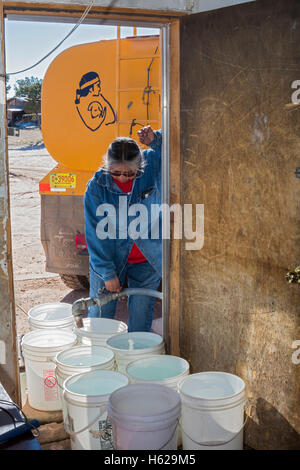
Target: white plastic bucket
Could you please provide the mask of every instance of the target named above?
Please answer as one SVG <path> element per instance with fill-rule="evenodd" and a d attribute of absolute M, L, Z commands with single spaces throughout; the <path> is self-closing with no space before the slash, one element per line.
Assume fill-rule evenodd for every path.
<path fill-rule="evenodd" d="M 54 360 L 57 353 L 75 345 L 77 340 L 76 335 L 66 329 L 46 329 L 44 330 L 36 330 L 26 334 L 22 339 L 22 347 L 25 363 L 26 378 L 28 391 L 28 400 L 31 407 L 43 411 L 50 411 L 59 410 L 62 408 L 58 384 L 55 375 L 55 365 Z"/>
<path fill-rule="evenodd" d="M 179 381 L 189 374 L 189 363 L 182 358 L 169 355 L 156 355 L 151 357 L 135 360 L 127 365 L 126 372 L 129 378 L 131 384 L 140 383 L 155 383 L 167 386 L 177 391 Z"/>
<path fill-rule="evenodd" d="M 59 352 L 56 356 L 55 360 L 57 373 L 59 373 L 63 379 L 63 381 L 67 378 L 73 375 L 99 369 L 114 370 L 114 353 L 110 349 L 97 346 L 78 346 Z"/>
<path fill-rule="evenodd" d="M 82 344 L 88 345 L 101 346 L 106 347 L 106 342 L 111 336 L 116 335 L 127 332 L 127 325 L 123 322 L 111 319 L 101 318 L 83 318 L 83 328 L 75 328 L 74 332 L 82 342 Z"/>
<path fill-rule="evenodd" d="M 200 372 L 202 373 L 193 374 L 183 379 L 179 385 L 179 390 L 182 402 L 182 434 L 183 450 L 243 450 L 244 409 L 248 401 L 245 392 L 245 383 L 241 378 L 235 375 L 223 372 Z"/>
<path fill-rule="evenodd" d="M 156 384 L 135 384 L 123 388 L 111 394 L 108 404 L 108 415 L 112 424 L 114 447 L 117 450 L 177 450 L 177 436 L 181 407 L 181 403 L 179 394 L 171 388 Z"/>
<path fill-rule="evenodd" d="M 28 313 L 28 320 L 30 328 L 33 331 L 39 329 L 55 329 L 60 328 L 72 330 L 75 326 L 74 317 L 72 314 L 72 305 L 65 303 L 61 303 L 48 303 L 39 305 L 30 309 Z"/>
<path fill-rule="evenodd" d="M 65 414 L 66 407 L 63 398 L 63 383 L 67 378 L 76 374 L 97 370 L 113 370 L 115 365 L 114 353 L 110 349 L 97 346 L 81 346 L 68 349 L 58 353 L 55 358 L 56 368 L 55 372 L 57 381 L 61 394 L 63 413 Z"/>
<path fill-rule="evenodd" d="M 181 380 L 189 374 L 189 363 L 184 359 L 176 356 L 166 355 L 155 355 L 157 356 L 148 357 L 143 359 L 139 359 L 128 364 L 126 371 L 131 384 L 138 383 L 155 383 L 164 385 L 178 391 L 178 385 Z M 178 447 L 182 444 L 181 430 L 179 426 L 178 435 Z"/>
<path fill-rule="evenodd" d="M 114 351 L 116 360 L 117 367 L 119 372 L 126 373 L 126 369 L 129 363 L 138 359 L 148 357 L 154 355 L 165 354 L 165 347 L 163 339 L 161 336 L 154 333 L 146 332 L 133 332 L 114 336 L 107 340 L 107 347 L 111 348 Z"/>
<path fill-rule="evenodd" d="M 114 371 L 102 370 L 93 371 L 75 375 L 66 379 L 63 385 L 64 389 L 63 394 L 67 413 L 64 419 L 66 430 L 70 434 L 72 450 L 108 450 L 113 449 L 112 444 L 111 427 L 107 417 L 107 404 L 110 394 L 119 388 L 127 386 L 129 382 L 127 376 Z"/>

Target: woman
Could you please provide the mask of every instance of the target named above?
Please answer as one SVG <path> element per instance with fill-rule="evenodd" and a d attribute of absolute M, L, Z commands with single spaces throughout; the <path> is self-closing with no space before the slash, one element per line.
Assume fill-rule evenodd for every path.
<path fill-rule="evenodd" d="M 161 201 L 161 131 L 153 131 L 149 125 L 138 132 L 140 142 L 152 148 L 142 151 L 133 139 L 122 137 L 113 141 L 108 150 L 104 165 L 88 183 L 84 199 L 85 217 L 85 232 L 90 258 L 90 296 L 95 297 L 103 286 L 108 292 L 120 292 L 127 277 L 128 288 L 138 287 L 156 290 L 160 284 L 162 263 L 161 256 L 161 240 L 159 235 L 161 222 L 157 214 L 155 221 L 151 215 L 151 208 L 160 206 Z M 130 314 L 129 318 L 128 331 L 151 331 L 155 298 L 151 297 L 135 295 L 129 297 L 128 305 Z M 128 233 L 128 228 L 134 217 L 130 214 L 134 204 L 143 204 L 148 215 L 146 228 L 139 238 L 133 239 Z M 89 309 L 89 317 L 97 317 L 114 318 L 117 300 L 100 308 L 96 306 Z M 108 222 L 112 229 L 109 235 L 113 234 L 113 238 L 104 232 L 98 233 L 102 222 Z"/>

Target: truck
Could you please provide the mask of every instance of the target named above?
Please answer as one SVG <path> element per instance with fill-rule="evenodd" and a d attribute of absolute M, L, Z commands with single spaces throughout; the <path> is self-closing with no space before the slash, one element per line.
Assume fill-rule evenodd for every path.
<path fill-rule="evenodd" d="M 134 36 L 122 38 L 118 26 L 116 39 L 77 45 L 64 51 L 54 59 L 48 68 L 42 84 L 41 115 L 41 127 L 44 144 L 50 154 L 57 164 L 39 183 L 39 190 L 41 198 L 41 240 L 46 258 L 46 271 L 59 274 L 65 285 L 74 290 L 89 288 L 89 258 L 84 231 L 84 212 L 83 199 L 87 183 L 102 164 L 104 156 L 110 143 L 118 136 L 129 136 L 137 140 L 137 130 L 148 124 L 155 129 L 161 128 L 161 81 L 160 36 L 136 36 L 136 29 Z"/>

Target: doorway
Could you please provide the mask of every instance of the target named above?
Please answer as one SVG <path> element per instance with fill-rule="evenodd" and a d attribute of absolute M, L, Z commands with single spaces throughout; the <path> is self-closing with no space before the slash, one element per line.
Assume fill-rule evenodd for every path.
<path fill-rule="evenodd" d="M 169 112 L 169 23 L 159 23 L 136 21 L 121 21 L 117 22 L 107 22 L 108 25 L 118 26 L 122 28 L 131 28 L 134 36 L 134 28 L 149 28 L 158 30 L 160 36 L 161 56 L 160 60 L 161 68 L 161 125 L 164 135 L 163 145 L 162 186 L 162 202 L 167 203 L 169 202 Z M 163 335 L 167 344 L 169 339 L 168 328 L 169 323 L 168 319 L 169 305 L 169 240 L 164 240 L 163 245 L 163 278 L 162 289 L 164 294 L 164 298 L 162 303 Z M 16 310 L 20 310 L 19 314 L 25 315 L 28 310 L 27 305 L 22 305 L 17 301 Z M 20 20 L 22 16 L 18 16 L 14 15 L 12 18 Z M 47 283 L 51 284 L 51 278 L 50 274 Z M 51 17 L 51 22 L 55 22 L 55 18 Z M 24 293 L 28 292 L 25 285 Z M 10 14 L 7 19 L 10 20 Z M 95 24 L 95 20 L 91 23 Z M 13 194 L 11 199 L 13 202 Z M 39 150 L 38 148 L 32 150 Z M 63 20 L 60 18 L 60 22 Z M 18 178 L 18 175 L 14 177 Z"/>

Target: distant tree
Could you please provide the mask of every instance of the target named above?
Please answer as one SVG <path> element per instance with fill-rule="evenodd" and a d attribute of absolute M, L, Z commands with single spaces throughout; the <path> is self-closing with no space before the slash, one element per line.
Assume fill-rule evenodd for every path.
<path fill-rule="evenodd" d="M 26 104 L 25 102 L 24 109 L 25 113 L 32 114 L 36 114 L 36 115 L 40 112 L 41 104 L 41 93 L 42 79 L 38 79 L 37 77 L 25 77 L 25 79 L 17 80 L 15 87 L 14 85 L 16 97 L 20 97 L 26 99 Z"/>
<path fill-rule="evenodd" d="M 11 85 L 9 85 L 9 76 L 7 76 L 5 77 L 6 87 L 6 94 L 7 96 L 11 88 Z"/>

